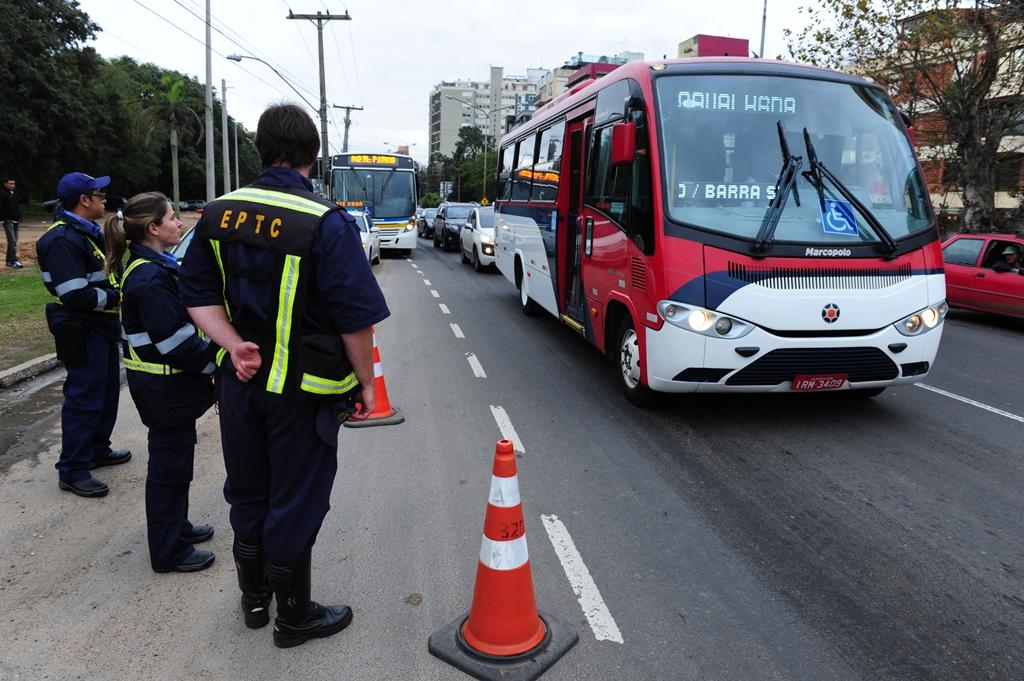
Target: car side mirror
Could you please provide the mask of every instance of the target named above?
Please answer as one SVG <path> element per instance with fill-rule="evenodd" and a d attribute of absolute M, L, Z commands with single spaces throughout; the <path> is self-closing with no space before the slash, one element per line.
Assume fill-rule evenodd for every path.
<path fill-rule="evenodd" d="M 916 147 L 916 138 L 914 129 L 910 115 L 907 111 L 899 110 L 899 114 L 907 130 L 908 136 L 912 145 Z"/>
<path fill-rule="evenodd" d="M 628 123 L 617 123 L 612 126 L 612 139 L 611 160 L 613 165 L 618 166 L 623 166 L 632 165 L 635 157 L 636 135 L 636 127 L 635 123 L 630 122 Z"/>

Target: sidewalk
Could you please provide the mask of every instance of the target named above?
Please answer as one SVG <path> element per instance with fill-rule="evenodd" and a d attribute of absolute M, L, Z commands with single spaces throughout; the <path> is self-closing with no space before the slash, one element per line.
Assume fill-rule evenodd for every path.
<path fill-rule="evenodd" d="M 21 382 L 37 376 L 58 367 L 61 363 L 57 358 L 55 352 L 32 359 L 7 370 L 0 371 L 0 389 L 7 389 Z"/>

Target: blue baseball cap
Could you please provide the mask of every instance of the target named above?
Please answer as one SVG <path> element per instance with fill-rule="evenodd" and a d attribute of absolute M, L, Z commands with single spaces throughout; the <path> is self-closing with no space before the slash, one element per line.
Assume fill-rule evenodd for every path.
<path fill-rule="evenodd" d="M 63 200 L 68 200 L 77 199 L 80 195 L 87 194 L 92 190 L 101 189 L 110 185 L 110 176 L 104 176 L 95 178 L 82 172 L 73 172 L 64 175 L 59 182 L 57 188 L 57 196 Z"/>

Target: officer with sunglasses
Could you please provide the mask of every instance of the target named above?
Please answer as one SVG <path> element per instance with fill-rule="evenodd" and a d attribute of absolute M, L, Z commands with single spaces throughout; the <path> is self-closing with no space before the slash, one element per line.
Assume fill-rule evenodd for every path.
<path fill-rule="evenodd" d="M 99 221 L 105 213 L 105 189 L 110 183 L 110 177 L 94 178 L 82 172 L 72 172 L 62 177 L 56 190 L 62 205 L 55 211 L 55 222 L 36 243 L 40 274 L 47 289 L 56 299 L 45 307 L 48 326 L 55 339 L 57 355 L 67 370 L 62 411 L 62 449 L 56 467 L 59 474 L 59 489 L 84 497 L 102 497 L 108 493 L 108 486 L 91 475 L 91 469 L 126 463 L 132 456 L 128 450 L 111 450 L 110 438 L 116 418 L 120 388 L 118 343 L 120 339 L 119 300 L 115 274 L 106 274 L 106 246 Z"/>

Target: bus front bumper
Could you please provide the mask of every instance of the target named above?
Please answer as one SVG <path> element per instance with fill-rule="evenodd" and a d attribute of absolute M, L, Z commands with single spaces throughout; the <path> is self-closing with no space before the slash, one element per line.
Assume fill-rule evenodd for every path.
<path fill-rule="evenodd" d="M 792 392 L 795 377 L 846 377 L 842 384 L 829 390 L 867 389 L 918 382 L 926 376 L 935 360 L 942 333 L 942 322 L 935 328 L 914 337 L 902 336 L 892 324 L 868 335 L 821 337 L 792 337 L 775 335 L 757 327 L 747 335 L 737 339 L 713 338 L 665 323 L 660 330 L 645 328 L 646 385 L 657 391 L 682 393 L 773 392 Z"/>
<path fill-rule="evenodd" d="M 416 229 L 406 230 L 407 222 L 389 224 L 381 222 L 375 224 L 379 228 L 380 244 L 382 250 L 397 249 L 405 250 L 416 248 L 418 239 Z"/>

